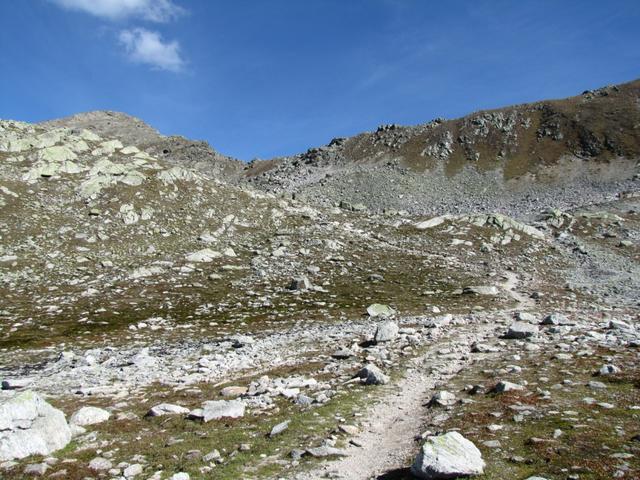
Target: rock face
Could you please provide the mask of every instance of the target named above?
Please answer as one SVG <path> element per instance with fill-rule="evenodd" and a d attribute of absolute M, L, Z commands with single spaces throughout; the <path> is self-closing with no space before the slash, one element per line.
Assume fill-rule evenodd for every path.
<path fill-rule="evenodd" d="M 54 408 L 38 395 L 30 391 L 27 391 L 0 401 L 0 461 L 6 461 L 23 458 L 34 454 L 47 455 L 66 446 L 71 439 L 71 432 L 64 415 L 60 410 Z"/>
<path fill-rule="evenodd" d="M 418 478 L 427 480 L 446 479 L 454 479 L 459 477 L 479 475 L 483 473 L 485 465 L 480 452 L 474 444 L 457 432 L 450 432 L 442 435 L 429 437 L 422 447 L 411 468 L 411 473 Z"/>

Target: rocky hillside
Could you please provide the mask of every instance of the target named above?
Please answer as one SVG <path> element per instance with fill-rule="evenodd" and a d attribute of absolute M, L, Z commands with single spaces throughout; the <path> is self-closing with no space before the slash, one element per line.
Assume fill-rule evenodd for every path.
<path fill-rule="evenodd" d="M 216 177 L 228 179 L 237 177 L 244 168 L 244 164 L 240 161 L 224 155 L 214 150 L 207 142 L 187 139 L 181 136 L 165 136 L 138 118 L 120 112 L 104 111 L 93 111 L 45 122 L 39 124 L 45 128 L 65 128 L 73 130 L 88 130 L 102 137 L 116 139 L 127 145 L 135 145 L 153 155 L 183 167 L 195 169 Z"/>
<path fill-rule="evenodd" d="M 306 165 L 303 156 L 247 167 L 213 152 L 206 144 L 162 135 L 131 116 L 98 111 L 40 125 L 0 120 L 0 478 L 152 480 L 374 478 L 605 480 L 640 478 L 639 408 L 640 202 L 631 156 L 638 132 L 625 122 L 606 143 L 577 141 L 574 158 L 532 165 L 533 171 L 504 180 L 508 155 L 499 160 L 502 170 L 483 170 L 483 151 L 472 168 L 446 170 L 460 152 L 464 120 L 406 129 L 395 127 L 341 141 L 309 155 L 327 159 Z M 557 112 L 574 101 L 574 114 L 560 115 L 555 134 L 527 137 L 545 122 L 537 105 L 514 108 L 515 123 L 505 123 L 512 153 L 525 146 L 569 144 L 569 119 L 581 108 L 634 93 L 633 85 L 593 92 L 567 102 L 550 103 Z M 400 152 L 434 135 L 452 131 L 453 142 L 447 148 L 421 146 L 421 166 L 375 159 L 373 151 Z M 541 178 L 545 171 L 586 167 L 562 188 Z M 501 142 L 494 111 L 473 142 Z M 394 138 L 405 131 L 407 142 L 365 147 L 376 136 Z M 529 193 L 528 204 L 498 192 Z M 442 185 L 425 182 L 436 176 L 432 160 L 441 171 Z M 493 207 L 515 211 L 517 218 L 489 210 Z M 438 216 L 412 212 L 442 209 Z M 428 193 L 436 204 L 420 204 Z M 365 149 L 371 156 L 347 157 Z M 483 197 L 475 189 L 484 181 Z"/>
<path fill-rule="evenodd" d="M 536 210 L 553 205 L 564 206 L 580 204 L 587 198 L 600 200 L 637 174 L 640 155 L 640 80 L 623 85 L 606 87 L 564 100 L 546 101 L 474 113 L 456 120 L 439 119 L 417 126 L 382 125 L 377 130 L 352 137 L 334 139 L 329 144 L 292 157 L 250 163 L 244 175 L 253 186 L 269 191 L 286 191 L 329 204 L 344 202 L 350 206 L 360 204 L 371 210 L 408 210 L 415 213 L 441 213 L 455 209 L 483 211 L 500 210 L 511 213 Z M 579 199 L 573 191 L 580 191 Z"/>

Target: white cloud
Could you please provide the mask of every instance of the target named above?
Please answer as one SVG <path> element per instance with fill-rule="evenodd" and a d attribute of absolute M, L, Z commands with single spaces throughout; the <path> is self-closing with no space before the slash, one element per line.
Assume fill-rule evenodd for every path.
<path fill-rule="evenodd" d="M 149 65 L 155 68 L 169 71 L 178 72 L 182 70 L 184 66 L 184 61 L 181 56 L 179 43 L 175 41 L 165 43 L 159 33 L 140 28 L 122 31 L 119 36 L 119 40 L 124 47 L 130 59 L 135 62 Z"/>
<path fill-rule="evenodd" d="M 81 11 L 98 17 L 115 20 L 133 17 L 155 22 L 167 22 L 185 13 L 184 9 L 173 3 L 173 0 L 51 0 L 56 4 L 67 9 Z"/>

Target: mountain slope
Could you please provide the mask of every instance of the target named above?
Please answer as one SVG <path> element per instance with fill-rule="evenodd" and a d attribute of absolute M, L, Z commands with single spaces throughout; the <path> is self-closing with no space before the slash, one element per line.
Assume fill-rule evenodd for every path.
<path fill-rule="evenodd" d="M 630 179 L 637 173 L 636 161 L 640 156 L 640 80 L 621 85 L 606 87 L 563 100 L 546 101 L 478 112 L 456 120 L 437 119 L 426 124 L 410 127 L 383 125 L 376 130 L 345 139 L 335 139 L 327 146 L 311 149 L 300 155 L 249 164 L 244 176 L 255 186 L 270 191 L 284 191 L 300 193 L 316 201 L 362 203 L 372 210 L 405 209 L 419 213 L 448 210 L 458 205 L 479 210 L 504 209 L 513 211 L 515 205 L 527 204 L 531 198 L 542 197 L 542 203 L 573 203 L 565 190 L 572 186 L 583 194 L 601 197 L 613 183 Z M 531 202 L 530 210 L 539 209 L 539 202 Z"/>
<path fill-rule="evenodd" d="M 221 178 L 237 177 L 244 167 L 242 162 L 222 154 L 212 149 L 207 142 L 187 139 L 181 136 L 165 136 L 138 118 L 120 112 L 106 111 L 93 111 L 40 123 L 43 128 L 66 128 L 74 130 L 86 129 L 95 133 L 100 137 L 116 139 L 127 145 L 135 145 L 153 156 L 161 158 L 183 167 L 194 168 L 205 173 Z"/>

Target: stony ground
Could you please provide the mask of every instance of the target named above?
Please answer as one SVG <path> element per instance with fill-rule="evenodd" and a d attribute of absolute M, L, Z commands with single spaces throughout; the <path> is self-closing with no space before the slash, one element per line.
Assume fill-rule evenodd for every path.
<path fill-rule="evenodd" d="M 431 434 L 458 430 L 477 445 L 486 463 L 484 478 L 610 479 L 640 477 L 638 416 L 640 412 L 638 315 L 640 303 L 640 196 L 633 180 L 570 209 L 551 204 L 516 219 L 493 213 L 452 212 L 441 217 L 329 207 L 225 183 L 117 139 L 86 130 L 0 122 L 0 136 L 0 371 L 3 400 L 33 390 L 63 412 L 72 426 L 73 439 L 63 450 L 0 462 L 1 478 L 175 478 L 292 478 L 411 478 L 408 470 L 424 439 Z"/>

